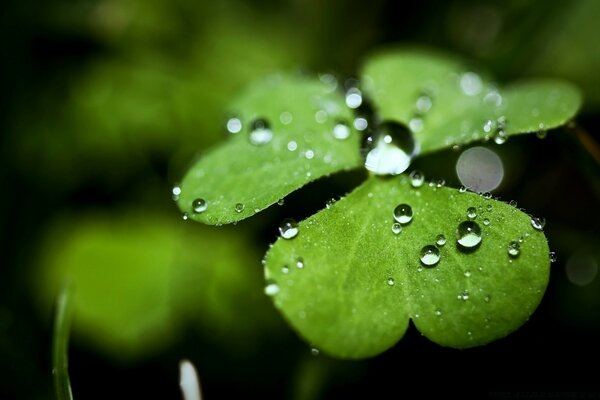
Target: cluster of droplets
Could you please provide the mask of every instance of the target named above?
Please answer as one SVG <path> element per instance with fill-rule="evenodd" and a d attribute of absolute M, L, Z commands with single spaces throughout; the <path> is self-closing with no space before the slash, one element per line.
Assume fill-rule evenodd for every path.
<path fill-rule="evenodd" d="M 483 123 L 482 128 L 484 135 L 485 141 L 492 139 L 495 143 L 500 145 L 505 143 L 508 138 L 507 130 L 507 120 L 505 116 L 501 116 L 495 119 L 488 119 Z"/>

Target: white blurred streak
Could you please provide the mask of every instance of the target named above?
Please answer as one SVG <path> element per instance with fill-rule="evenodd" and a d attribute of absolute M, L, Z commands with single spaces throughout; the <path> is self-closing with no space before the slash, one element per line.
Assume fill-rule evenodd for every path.
<path fill-rule="evenodd" d="M 193 364 L 188 360 L 182 360 L 180 363 L 180 387 L 182 391 L 183 397 L 184 400 L 201 400 L 202 398 L 200 390 L 200 384 L 197 372 Z"/>

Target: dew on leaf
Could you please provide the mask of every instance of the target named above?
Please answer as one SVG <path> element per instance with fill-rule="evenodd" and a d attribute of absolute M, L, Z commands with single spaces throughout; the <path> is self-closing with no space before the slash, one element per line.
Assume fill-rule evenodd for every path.
<path fill-rule="evenodd" d="M 420 256 L 420 260 L 423 265 L 428 267 L 435 266 L 439 262 L 440 258 L 440 253 L 438 248 L 432 245 L 426 245 L 421 249 Z"/>
<path fill-rule="evenodd" d="M 491 296 L 490 295 L 486 295 L 484 298 L 484 301 L 487 303 L 489 303 L 491 299 Z"/>
<path fill-rule="evenodd" d="M 479 75 L 473 72 L 466 72 L 460 76 L 459 83 L 461 89 L 464 94 L 468 96 L 473 96 L 477 95 L 481 92 L 482 88 L 482 81 Z"/>
<path fill-rule="evenodd" d="M 280 122 L 285 125 L 289 125 L 292 121 L 293 119 L 293 115 L 289 112 L 285 111 L 287 112 L 282 112 L 280 115 Z"/>
<path fill-rule="evenodd" d="M 288 218 L 282 221 L 279 227 L 279 231 L 282 238 L 287 239 L 291 239 L 297 236 L 299 229 L 299 225 L 294 219 Z"/>
<path fill-rule="evenodd" d="M 334 126 L 333 131 L 333 135 L 336 139 L 343 140 L 347 139 L 350 135 L 350 128 L 346 124 L 342 122 L 339 122 Z"/>
<path fill-rule="evenodd" d="M 547 136 L 547 131 L 543 130 L 539 130 L 541 131 L 536 132 L 536 137 L 539 139 L 545 139 Z"/>
<path fill-rule="evenodd" d="M 281 268 L 281 272 L 284 274 L 288 274 L 289 272 L 289 267 L 286 265 L 285 265 Z"/>
<path fill-rule="evenodd" d="M 396 221 L 401 224 L 406 224 L 410 223 L 413 217 L 413 212 L 411 207 L 407 204 L 400 204 L 394 209 L 393 216 Z"/>
<path fill-rule="evenodd" d="M 508 253 L 510 257 L 515 258 L 519 256 L 520 252 L 520 245 L 518 241 L 511 241 L 508 246 Z"/>
<path fill-rule="evenodd" d="M 236 117 L 231 117 L 226 123 L 226 128 L 229 133 L 237 133 L 241 131 L 242 129 L 242 123 L 240 119 Z"/>
<path fill-rule="evenodd" d="M 314 158 L 314 151 L 309 149 L 310 150 L 306 150 L 304 154 L 304 157 L 309 160 Z"/>
<path fill-rule="evenodd" d="M 477 216 L 477 212 L 475 208 L 473 207 L 469 207 L 467 210 L 467 217 L 470 219 L 475 219 Z"/>
<path fill-rule="evenodd" d="M 485 226 L 489 226 L 490 224 L 490 220 L 489 218 L 485 218 L 483 219 L 483 223 Z"/>
<path fill-rule="evenodd" d="M 177 200 L 178 200 L 180 195 L 182 191 L 180 186 L 178 185 L 174 185 L 171 192 L 172 192 L 172 200 L 176 201 Z"/>
<path fill-rule="evenodd" d="M 298 147 L 296 141 L 291 140 L 293 141 L 289 141 L 287 145 L 287 149 L 290 151 L 295 151 Z"/>
<path fill-rule="evenodd" d="M 458 225 L 457 232 L 457 240 L 458 244 L 464 248 L 473 248 L 480 244 L 481 240 L 482 240 L 481 229 L 477 223 L 473 221 L 464 221 Z"/>
<path fill-rule="evenodd" d="M 421 187 L 423 185 L 425 178 L 424 174 L 420 171 L 418 170 L 414 170 L 409 175 L 410 179 L 410 183 L 412 187 L 417 188 Z"/>
<path fill-rule="evenodd" d="M 309 350 L 311 351 L 311 355 L 314 356 L 318 356 L 320 353 L 319 349 L 318 349 L 314 347 L 313 347 Z"/>
<path fill-rule="evenodd" d="M 539 231 L 542 231 L 545 225 L 545 219 L 541 217 L 532 217 L 531 220 L 531 224 L 533 228 Z"/>
<path fill-rule="evenodd" d="M 556 262 L 558 258 L 557 259 L 557 255 L 556 252 L 552 251 L 549 254 L 549 258 L 551 263 L 552 263 Z"/>
<path fill-rule="evenodd" d="M 315 114 L 315 121 L 318 123 L 324 123 L 327 121 L 328 115 L 326 111 L 324 110 L 318 110 Z"/>
<path fill-rule="evenodd" d="M 353 124 L 354 128 L 359 131 L 364 131 L 368 126 L 368 120 L 362 117 L 358 117 L 354 119 Z"/>
<path fill-rule="evenodd" d="M 257 118 L 250 124 L 250 128 L 249 139 L 250 143 L 257 146 L 266 144 L 270 142 L 273 137 L 273 133 L 267 121 L 261 118 Z"/>
<path fill-rule="evenodd" d="M 408 125 L 411 131 L 415 133 L 421 132 L 423 129 L 424 123 L 422 118 L 415 117 L 410 120 Z"/>
<path fill-rule="evenodd" d="M 244 209 L 245 207 L 243 203 L 237 203 L 235 206 L 235 211 L 239 213 L 241 213 Z"/>
<path fill-rule="evenodd" d="M 183 212 L 182 215 L 182 219 L 185 221 L 187 221 L 189 217 L 188 213 L 187 212 Z"/>
<path fill-rule="evenodd" d="M 440 309 L 436 309 L 434 313 L 436 316 L 441 317 L 442 315 L 442 311 Z"/>
<path fill-rule="evenodd" d="M 459 192 L 461 193 L 465 193 L 467 191 L 467 187 L 463 185 L 462 184 L 459 188 Z"/>
<path fill-rule="evenodd" d="M 192 201 L 192 211 L 197 214 L 201 213 L 207 210 L 208 205 L 206 201 L 202 198 L 198 198 Z"/>
<path fill-rule="evenodd" d="M 471 277 L 472 274 L 471 271 L 467 270 L 464 272 L 464 276 L 468 278 Z"/>
<path fill-rule="evenodd" d="M 429 96 L 425 95 L 421 95 L 417 100 L 415 105 L 416 107 L 416 111 L 421 114 L 423 114 L 427 112 L 431 109 L 432 104 L 432 100 Z"/>
<path fill-rule="evenodd" d="M 392 232 L 396 235 L 400 234 L 402 230 L 402 226 L 400 223 L 396 222 L 392 224 L 392 229 L 391 227 Z"/>
<path fill-rule="evenodd" d="M 346 105 L 350 108 L 355 109 L 359 107 L 362 103 L 363 100 L 361 91 L 357 88 L 355 87 L 351 87 L 346 93 L 345 99 Z"/>
<path fill-rule="evenodd" d="M 457 297 L 459 300 L 466 301 L 468 300 L 470 296 L 468 291 L 466 290 L 464 290 L 460 293 L 459 293 Z"/>
<path fill-rule="evenodd" d="M 387 281 L 387 285 L 390 286 L 394 286 L 395 284 L 395 280 L 392 278 L 388 278 Z"/>
<path fill-rule="evenodd" d="M 370 171 L 378 175 L 397 175 L 405 171 L 409 166 L 413 156 L 415 155 L 415 143 L 411 132 L 406 126 L 396 122 L 389 121 L 381 124 L 376 133 L 376 137 L 367 142 L 365 162 L 365 168 Z"/>
<path fill-rule="evenodd" d="M 443 234 L 438 234 L 436 237 L 436 244 L 439 246 L 444 246 L 446 242 L 446 238 L 445 237 Z"/>
<path fill-rule="evenodd" d="M 265 294 L 269 296 L 273 296 L 279 293 L 280 292 L 280 288 L 277 283 L 273 282 L 271 282 L 267 284 L 264 289 Z"/>
<path fill-rule="evenodd" d="M 299 269 L 303 269 L 305 265 L 304 262 L 303 258 L 299 257 L 298 257 L 296 261 L 296 267 Z"/>

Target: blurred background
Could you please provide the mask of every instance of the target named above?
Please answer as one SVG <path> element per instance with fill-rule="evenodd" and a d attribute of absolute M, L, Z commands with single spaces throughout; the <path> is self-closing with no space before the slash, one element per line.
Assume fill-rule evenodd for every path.
<path fill-rule="evenodd" d="M 422 395 L 437 391 L 472 397 L 505 398 L 501 391 L 600 391 L 596 363 L 600 354 L 600 279 L 596 276 L 600 259 L 600 132 L 600 2 L 594 0 L 418 1 L 221 0 L 217 1 L 167 0 L 11 0 L 3 3 L 1 15 L 0 180 L 3 184 L 0 254 L 0 399 L 52 399 L 51 352 L 53 304 L 66 275 L 75 281 L 75 315 L 70 346 L 70 370 L 75 399 L 179 398 L 178 363 L 188 357 L 199 370 L 205 398 L 287 398 L 296 399 L 377 397 L 391 391 L 401 398 L 416 390 Z M 364 175 L 360 172 L 309 185 L 301 196 L 294 194 L 283 204 L 235 226 L 215 228 L 183 221 L 170 192 L 195 157 L 224 138 L 228 102 L 251 80 L 282 69 L 334 73 L 341 79 L 355 76 L 362 60 L 374 49 L 390 43 L 420 44 L 458 53 L 505 82 L 531 76 L 563 77 L 579 85 L 586 99 L 575 128 L 550 132 L 546 138 L 519 137 L 492 148 L 504 162 L 505 178 L 494 194 L 547 219 L 546 233 L 559 261 L 552 264 L 550 284 L 542 303 L 529 322 L 505 339 L 480 348 L 462 351 L 443 348 L 426 340 L 413 327 L 393 349 L 374 359 L 350 362 L 312 355 L 309 347 L 289 329 L 263 292 L 262 256 L 276 237 L 278 223 L 286 217 L 302 218 L 323 207 L 326 199 L 349 191 Z M 418 159 L 414 166 L 455 186 L 460 184 L 453 168 L 461 153 L 451 150 Z"/>

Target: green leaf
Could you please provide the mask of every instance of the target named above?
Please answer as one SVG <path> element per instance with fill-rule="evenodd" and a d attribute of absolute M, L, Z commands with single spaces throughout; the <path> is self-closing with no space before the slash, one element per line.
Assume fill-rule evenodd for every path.
<path fill-rule="evenodd" d="M 72 295 L 72 287 L 68 283 L 63 289 L 58 298 L 56 304 L 53 335 L 52 357 L 53 361 L 53 371 L 55 394 L 57 400 L 73 400 L 68 369 L 68 346 L 70 329 L 72 314 L 72 305 L 71 301 Z"/>
<path fill-rule="evenodd" d="M 464 348 L 482 345 L 503 337 L 515 330 L 527 320 L 540 302 L 549 278 L 549 249 L 544 235 L 533 228 L 529 216 L 510 205 L 471 193 L 461 193 L 454 189 L 430 187 L 412 188 L 407 176 L 392 179 L 372 178 L 344 199 L 302 222 L 297 237 L 291 240 L 279 239 L 267 254 L 266 277 L 278 285 L 279 291 L 274 297 L 275 304 L 292 326 L 310 343 L 329 354 L 344 358 L 362 358 L 376 355 L 393 346 L 404 334 L 411 319 L 420 332 L 431 340 L 444 346 Z M 470 206 L 477 209 L 476 221 L 482 229 L 482 241 L 476 250 L 465 251 L 458 248 L 456 234 L 458 223 L 467 220 L 466 211 Z M 395 206 L 403 203 L 411 205 L 414 215 L 412 220 L 397 236 L 391 231 Z M 446 237 L 446 245 L 438 246 L 441 260 L 433 267 L 424 267 L 420 260 L 420 252 L 425 245 L 435 245 L 439 234 Z M 512 259 L 507 252 L 509 244 L 523 238 L 518 257 Z M 296 266 L 299 257 L 303 263 L 303 269 Z"/>
<path fill-rule="evenodd" d="M 527 81 L 502 88 L 489 81 L 485 76 L 476 74 L 456 59 L 438 53 L 411 49 L 400 49 L 380 53 L 369 60 L 363 68 L 362 76 L 366 93 L 372 98 L 381 119 L 399 121 L 409 125 L 415 133 L 415 139 L 420 145 L 420 153 L 428 153 L 455 145 L 462 145 L 476 141 L 494 139 L 503 142 L 502 129 L 507 136 L 555 128 L 565 123 L 575 115 L 581 104 L 581 97 L 578 90 L 571 84 L 555 80 L 545 80 Z M 501 126 L 503 117 L 506 122 Z"/>
<path fill-rule="evenodd" d="M 282 76 L 277 76 L 254 84 L 232 105 L 232 109 L 242 122 L 242 130 L 232 135 L 225 144 L 208 152 L 190 169 L 181 184 L 182 192 L 178 201 L 180 209 L 194 219 L 207 224 L 219 224 L 235 222 L 244 219 L 271 205 L 291 192 L 316 179 L 339 171 L 357 167 L 362 163 L 359 151 L 359 135 L 352 127 L 352 112 L 345 105 L 343 96 L 327 84 L 305 78 Z M 263 118 L 271 127 L 272 141 L 259 145 L 251 144 L 249 138 L 253 122 Z M 341 122 L 350 129 L 349 137 L 342 140 L 334 137 L 334 127 Z M 207 206 L 206 211 L 197 214 L 192 211 L 192 204 L 195 199 L 205 199 Z M 286 121 L 291 115 L 291 122 Z"/>

